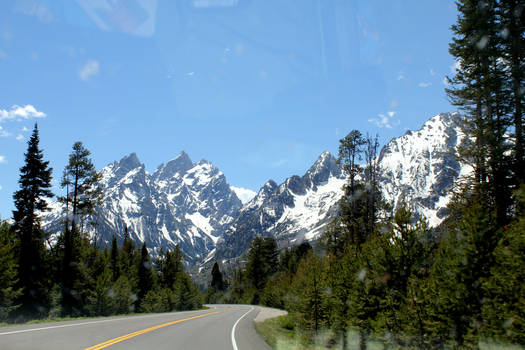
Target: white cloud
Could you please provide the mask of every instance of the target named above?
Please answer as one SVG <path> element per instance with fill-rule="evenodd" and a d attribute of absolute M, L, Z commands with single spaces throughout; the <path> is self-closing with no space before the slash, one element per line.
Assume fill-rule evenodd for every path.
<path fill-rule="evenodd" d="M 389 129 L 400 124 L 399 120 L 393 120 L 392 118 L 395 116 L 396 112 L 394 111 L 389 111 L 385 114 L 378 114 L 378 118 L 371 118 L 367 120 L 372 123 L 381 128 L 387 128 Z"/>
<path fill-rule="evenodd" d="M 2 190 L 2 186 L 0 184 L 0 190 Z"/>
<path fill-rule="evenodd" d="M 397 79 L 399 81 L 405 79 L 405 77 L 403 73 L 399 73 Z"/>
<path fill-rule="evenodd" d="M 432 85 L 432 83 L 430 82 L 421 82 L 417 85 L 422 88 L 426 88 Z"/>
<path fill-rule="evenodd" d="M 235 193 L 240 200 L 244 204 L 248 202 L 256 196 L 256 192 L 253 191 L 249 189 L 238 187 L 231 186 L 231 188 Z"/>
<path fill-rule="evenodd" d="M 22 132 L 26 132 L 30 130 L 25 126 L 23 126 L 21 130 Z"/>
<path fill-rule="evenodd" d="M 2 155 L 0 155 L 0 164 L 5 163 L 7 162 L 6 157 Z"/>
<path fill-rule="evenodd" d="M 8 132 L 5 129 L 4 130 L 2 126 L 0 126 L 0 137 L 8 137 L 12 134 Z"/>
<path fill-rule="evenodd" d="M 0 109 L 0 122 L 7 120 L 11 120 L 16 119 L 18 120 L 36 118 L 42 118 L 47 117 L 45 113 L 37 110 L 34 106 L 30 105 L 26 105 L 22 107 L 17 105 L 13 105 L 10 110 Z"/>
<path fill-rule="evenodd" d="M 448 77 L 445 76 L 442 81 L 443 85 L 447 86 L 450 85 L 450 81 L 449 81 Z"/>
<path fill-rule="evenodd" d="M 89 60 L 89 61 L 85 63 L 83 67 L 79 70 L 78 75 L 80 79 L 84 81 L 88 81 L 91 77 L 98 74 L 100 69 L 99 64 L 99 62 L 95 60 Z"/>
<path fill-rule="evenodd" d="M 21 141 L 25 140 L 24 139 L 24 136 L 20 134 L 19 133 L 16 137 L 16 140 Z"/>
<path fill-rule="evenodd" d="M 432 68 L 430 70 L 430 74 L 431 76 L 435 76 L 436 74 L 435 70 Z"/>

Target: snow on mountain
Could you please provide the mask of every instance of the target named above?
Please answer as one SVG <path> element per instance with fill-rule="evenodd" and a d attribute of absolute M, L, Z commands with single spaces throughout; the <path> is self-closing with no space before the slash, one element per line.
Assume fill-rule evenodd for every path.
<path fill-rule="evenodd" d="M 119 161 L 108 165 L 101 170 L 105 197 L 102 205 L 97 209 L 99 215 L 89 218 L 84 226 L 97 241 L 101 245 L 109 243 L 114 233 L 121 240 L 126 226 L 131 236 L 136 242 L 146 242 L 147 246 L 155 253 L 161 249 L 172 248 L 178 243 L 190 263 L 197 261 L 213 249 L 222 231 L 222 227 L 232 221 L 242 204 L 228 184 L 223 173 L 210 163 L 204 160 L 194 164 L 185 152 L 181 152 L 178 156 L 165 164 L 161 164 L 152 175 L 147 172 L 135 153 L 126 156 Z M 56 232 L 61 229 L 63 219 L 61 207 L 55 203 L 51 212 L 46 215 L 43 228 Z M 94 221 L 96 225 L 90 225 L 89 221 Z"/>
<path fill-rule="evenodd" d="M 270 179 L 256 194 L 252 191 L 229 186 L 223 173 L 204 159 L 194 164 L 185 152 L 181 152 L 177 157 L 160 166 L 150 175 L 134 152 L 102 169 L 105 198 L 97 216 L 82 223 L 101 245 L 109 242 L 114 234 L 121 239 L 126 226 L 136 242 L 145 242 L 154 252 L 180 244 L 190 264 L 218 258 L 225 259 L 239 257 L 244 253 L 255 236 L 271 236 L 276 238 L 281 246 L 319 239 L 338 209 L 338 204 L 346 178 L 331 153 L 324 152 L 303 176 L 292 176 L 279 185 Z M 469 173 L 472 169 L 457 161 L 457 149 L 464 137 L 456 122 L 462 117 L 456 113 L 435 115 L 419 129 L 393 139 L 381 150 L 378 160 L 381 171 L 379 184 L 385 199 L 397 208 L 406 202 L 413 211 L 428 218 L 432 226 L 438 225 L 444 217 L 447 204 L 451 197 L 452 186 L 459 177 Z M 53 210 L 44 219 L 44 228 L 54 232 L 61 231 L 63 224 L 62 210 L 58 203 L 52 203 Z"/>
<path fill-rule="evenodd" d="M 342 187 L 347 180 L 331 154 L 325 151 L 302 177 L 292 176 L 279 186 L 271 180 L 266 183 L 252 200 L 243 206 L 238 215 L 226 230 L 213 255 L 223 258 L 232 258 L 241 255 L 248 247 L 251 240 L 256 236 L 271 236 L 276 238 L 281 246 L 297 244 L 304 240 L 312 241 L 320 238 L 330 220 L 336 215 L 338 201 L 342 195 Z M 460 117 L 458 113 L 446 113 L 436 115 L 424 124 L 421 129 L 407 132 L 404 136 L 392 139 L 381 151 L 378 159 L 381 174 L 379 185 L 386 201 L 393 204 L 395 210 L 406 202 L 416 214 L 426 216 L 431 226 L 437 226 L 443 220 L 453 184 L 462 175 L 468 174 L 470 168 L 457 161 L 457 148 L 464 136 L 457 124 Z M 207 259 L 213 258 L 211 253 Z"/>
<path fill-rule="evenodd" d="M 244 188 L 240 187 L 231 186 L 231 188 L 236 194 L 243 204 L 245 204 L 255 197 L 257 193 L 256 192 L 249 189 Z"/>
<path fill-rule="evenodd" d="M 461 117 L 459 113 L 443 113 L 435 116 L 426 122 L 421 129 L 414 131 L 408 131 L 405 135 L 391 140 L 380 152 L 379 159 L 381 170 L 380 186 L 386 201 L 392 204 L 397 208 L 405 202 L 412 211 L 427 218 L 431 226 L 436 226 L 440 224 L 446 214 L 446 207 L 452 195 L 451 191 L 452 186 L 459 177 L 467 174 L 471 171 L 470 167 L 460 163 L 457 157 L 457 150 L 464 137 L 458 123 Z"/>
<path fill-rule="evenodd" d="M 222 257 L 231 258 L 238 256 L 247 249 L 252 239 L 256 236 L 273 236 L 284 245 L 287 245 L 317 238 L 321 233 L 326 225 L 335 214 L 337 207 L 337 202 L 341 195 L 341 189 L 345 181 L 334 157 L 329 152 L 324 152 L 306 173 L 303 177 L 293 176 L 278 186 L 273 180 L 269 180 L 252 200 L 243 206 L 235 220 L 226 229 L 223 237 L 219 242 L 215 254 Z"/>

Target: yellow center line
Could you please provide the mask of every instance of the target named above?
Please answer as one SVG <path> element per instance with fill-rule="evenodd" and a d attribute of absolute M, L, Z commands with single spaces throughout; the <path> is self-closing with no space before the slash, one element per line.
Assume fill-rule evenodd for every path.
<path fill-rule="evenodd" d="M 97 350 L 106 348 L 112 345 L 131 338 L 165 327 L 179 323 L 208 316 L 221 313 L 227 311 L 233 307 L 228 308 L 220 311 L 216 311 L 194 316 L 178 320 L 165 323 L 134 332 L 118 337 L 90 347 L 83 349 L 86 350 Z"/>

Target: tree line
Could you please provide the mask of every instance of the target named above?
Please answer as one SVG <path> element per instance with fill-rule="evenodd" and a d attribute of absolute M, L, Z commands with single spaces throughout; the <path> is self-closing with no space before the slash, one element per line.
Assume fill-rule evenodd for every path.
<path fill-rule="evenodd" d="M 340 143 L 338 159 L 348 176 L 338 215 L 314 249 L 306 243 L 283 251 L 278 257 L 273 238 L 256 238 L 250 247 L 245 268 L 230 276 L 230 287 L 214 298 L 231 302 L 255 303 L 287 309 L 290 313 L 284 327 L 296 330 L 304 343 L 316 343 L 331 348 L 355 348 L 474 349 L 525 344 L 525 175 L 523 127 L 524 71 L 524 2 L 517 0 L 458 0 L 459 20 L 452 27 L 453 36 L 449 51 L 457 60 L 457 73 L 448 80 L 447 95 L 464 114 L 460 127 L 465 136 L 457 155 L 461 162 L 472 167 L 472 174 L 455 185 L 445 219 L 439 227 L 430 228 L 425 218 L 411 213 L 406 202 L 393 212 L 391 203 L 385 203 L 378 188 L 377 139 L 365 137 L 357 130 L 351 131 Z"/>
<path fill-rule="evenodd" d="M 13 195 L 15 207 L 12 226 L 5 221 L 0 223 L 0 321 L 21 322 L 33 319 L 121 314 L 133 312 L 158 312 L 201 308 L 203 297 L 184 269 L 184 257 L 178 245 L 174 250 L 161 251 L 158 257 L 153 261 L 144 242 L 140 247 L 135 245 L 126 228 L 120 245 L 115 234 L 109 246 L 99 247 L 84 229 L 88 217 L 96 214 L 95 209 L 103 199 L 103 190 L 100 184 L 101 176 L 95 169 L 88 150 L 79 141 L 74 144 L 61 180 L 61 185 L 65 190 L 65 195 L 58 198 L 63 207 L 64 225 L 61 233 L 52 236 L 41 228 L 41 215 L 49 209 L 48 200 L 54 196 L 51 190 L 52 169 L 43 158 L 43 152 L 39 146 L 39 132 L 36 123 L 25 154 L 24 164 L 20 170 L 19 189 Z"/>

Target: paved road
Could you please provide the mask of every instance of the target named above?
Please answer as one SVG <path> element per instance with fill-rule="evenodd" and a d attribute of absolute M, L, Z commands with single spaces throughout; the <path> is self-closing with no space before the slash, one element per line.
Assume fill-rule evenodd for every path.
<path fill-rule="evenodd" d="M 267 350 L 271 348 L 257 335 L 252 322 L 260 311 L 258 307 L 243 305 L 214 305 L 208 310 L 144 315 L 138 316 L 118 317 L 5 327 L 0 327 L 0 349 L 4 350 L 71 349 L 87 349 L 91 350 L 104 349 L 118 350 L 123 349 L 143 349 L 154 350 L 171 349 L 184 350 L 188 349 L 239 350 Z"/>

